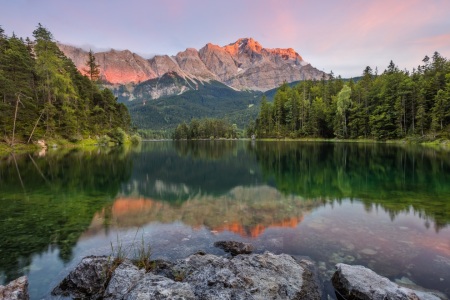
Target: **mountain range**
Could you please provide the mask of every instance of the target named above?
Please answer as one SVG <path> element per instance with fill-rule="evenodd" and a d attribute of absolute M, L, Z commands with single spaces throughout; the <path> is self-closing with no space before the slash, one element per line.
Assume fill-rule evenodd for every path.
<path fill-rule="evenodd" d="M 128 50 L 119 51 L 115 50 L 95 53 L 95 57 L 100 68 L 102 80 L 114 85 L 138 84 L 148 80 L 157 79 L 168 73 L 175 73 L 184 79 L 199 82 L 219 81 L 233 88 L 240 90 L 245 89 L 263 91 L 278 87 L 281 83 L 306 79 L 319 79 L 326 74 L 313 67 L 291 48 L 283 49 L 278 48 L 272 49 L 265 48 L 252 38 L 243 38 L 223 47 L 209 43 L 199 50 L 189 48 L 174 56 L 164 55 L 157 55 L 150 59 L 146 59 Z M 80 48 L 63 44 L 59 44 L 60 49 L 74 62 L 78 69 L 82 72 L 88 58 L 88 52 Z"/>
<path fill-rule="evenodd" d="M 258 113 L 259 99 L 263 92 L 279 87 L 284 82 L 292 82 L 302 80 L 329 78 L 327 74 L 315 68 L 307 62 L 292 48 L 283 49 L 279 48 L 271 49 L 265 48 L 252 38 L 242 38 L 226 46 L 220 46 L 209 43 L 198 50 L 189 48 L 174 56 L 160 55 L 147 59 L 128 50 L 112 50 L 94 53 L 103 85 L 110 88 L 121 102 L 125 103 L 129 108 L 133 122 L 140 128 L 169 129 L 184 121 L 188 122 L 193 118 L 213 117 L 228 118 L 242 128 Z M 85 73 L 86 63 L 89 53 L 81 48 L 63 44 L 59 44 L 61 51 L 72 60 L 81 73 Z"/>

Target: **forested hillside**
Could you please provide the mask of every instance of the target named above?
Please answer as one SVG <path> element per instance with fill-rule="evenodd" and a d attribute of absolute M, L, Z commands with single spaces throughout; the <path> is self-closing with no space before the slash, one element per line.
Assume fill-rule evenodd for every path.
<path fill-rule="evenodd" d="M 29 143 L 40 138 L 63 138 L 75 141 L 85 138 L 91 135 L 100 135 L 109 133 L 120 128 L 127 131 L 130 124 L 130 119 L 128 111 L 125 105 L 117 103 L 116 99 L 109 89 L 100 90 L 96 83 L 98 76 L 94 57 L 90 55 L 90 59 L 86 64 L 86 72 L 90 77 L 81 75 L 71 60 L 66 57 L 59 49 L 49 31 L 40 24 L 33 32 L 33 40 L 26 38 L 25 40 L 14 35 L 9 38 L 0 27 L 0 141 L 12 145 L 19 143 Z"/>
<path fill-rule="evenodd" d="M 258 138 L 301 137 L 339 138 L 347 139 L 370 138 L 382 140 L 403 138 L 412 136 L 427 139 L 450 138 L 450 61 L 435 52 L 431 59 L 427 55 L 418 68 L 410 72 L 398 68 L 392 61 L 382 75 L 368 67 L 363 71 L 363 75 L 357 83 L 350 81 L 346 82 L 332 77 L 328 80 L 314 81 L 303 81 L 292 87 L 284 83 L 275 94 L 273 104 L 263 98 L 259 114 L 255 123 L 250 124 L 248 133 L 256 133 Z"/>
<path fill-rule="evenodd" d="M 166 96 L 156 99 L 145 98 L 142 91 L 146 89 L 151 82 L 147 81 L 138 85 L 135 90 L 137 95 L 135 100 L 125 102 L 131 114 L 133 123 L 141 129 L 172 130 L 176 128 L 178 124 L 187 123 L 194 119 L 211 118 L 218 118 L 226 120 L 231 124 L 236 124 L 240 128 L 244 128 L 250 121 L 255 119 L 258 113 L 258 108 L 261 92 L 251 91 L 237 91 L 219 82 L 215 81 L 205 82 L 197 84 L 197 89 L 187 91 L 178 95 Z M 162 77 L 166 80 L 168 76 Z M 169 78 L 172 80 L 177 77 Z"/>

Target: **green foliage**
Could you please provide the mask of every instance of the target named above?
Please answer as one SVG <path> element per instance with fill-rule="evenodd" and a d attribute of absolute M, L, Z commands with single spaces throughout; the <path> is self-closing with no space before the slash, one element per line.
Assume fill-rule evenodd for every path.
<path fill-rule="evenodd" d="M 33 33 L 34 41 L 20 39 L 14 36 L 8 38 L 2 31 L 0 35 L 0 142 L 20 143 L 31 142 L 39 139 L 62 138 L 75 141 L 97 135 L 102 135 L 118 127 L 128 131 L 130 126 L 130 117 L 126 106 L 119 103 L 110 90 L 101 90 L 88 78 L 80 74 L 74 64 L 60 51 L 51 34 L 46 28 L 39 24 Z M 91 56 L 90 65 L 91 69 L 90 76 L 93 81 L 99 68 L 95 63 L 95 58 Z"/>
<path fill-rule="evenodd" d="M 171 139 L 173 135 L 173 131 L 169 130 L 162 130 L 142 129 L 138 129 L 137 131 L 139 135 L 142 139 L 155 140 L 167 139 Z"/>
<path fill-rule="evenodd" d="M 177 126 L 173 135 L 173 139 L 179 140 L 180 139 L 206 139 L 229 138 L 238 138 L 237 124 L 229 124 L 226 120 L 218 119 L 213 119 L 207 118 L 205 119 L 193 119 L 189 125 L 183 122 Z"/>
<path fill-rule="evenodd" d="M 151 87 L 155 86 L 157 80 L 150 80 L 140 84 L 135 87 L 133 94 L 136 99 L 129 101 L 127 97 L 122 98 L 121 94 L 127 94 L 124 87 L 116 89 L 115 93 L 119 95 L 119 98 L 128 108 L 132 117 L 132 124 L 141 129 L 159 131 L 163 130 L 168 131 L 174 130 L 178 125 L 184 122 L 189 123 L 192 119 L 215 118 L 226 119 L 230 124 L 235 124 L 240 128 L 244 128 L 250 121 L 255 119 L 258 113 L 259 107 L 258 98 L 262 92 L 248 91 L 237 91 L 221 83 L 216 81 L 197 83 L 198 88 L 193 90 L 189 90 L 179 95 L 165 96 L 152 100 L 147 91 L 151 85 Z M 160 77 L 165 82 L 159 82 L 160 86 L 174 85 L 182 79 L 174 78 Z M 195 83 L 189 82 L 190 85 L 196 87 Z"/>
<path fill-rule="evenodd" d="M 122 128 L 118 127 L 117 127 L 108 134 L 113 142 L 120 144 L 125 144 L 127 139 L 127 135 L 125 131 Z"/>
<path fill-rule="evenodd" d="M 338 94 L 336 98 L 336 126 L 335 135 L 340 138 L 344 138 L 348 137 L 347 128 L 347 122 L 349 110 L 351 103 L 351 98 L 350 100 L 351 93 L 351 89 L 348 85 L 344 85 L 342 89 Z"/>
<path fill-rule="evenodd" d="M 136 134 L 135 134 L 131 136 L 130 139 L 131 143 L 134 145 L 140 144 L 142 141 L 142 139 L 140 135 Z"/>
<path fill-rule="evenodd" d="M 88 59 L 86 62 L 86 68 L 83 70 L 88 76 L 91 81 L 98 81 L 100 77 L 100 70 L 99 66 L 96 62 L 96 60 L 94 54 L 92 50 L 90 50 L 88 54 Z"/>
<path fill-rule="evenodd" d="M 260 109 L 254 126 L 250 126 L 250 132 L 255 132 L 258 138 L 312 137 L 329 138 L 369 138 L 381 140 L 396 139 L 418 135 L 424 136 L 447 137 L 450 124 L 450 62 L 435 52 L 432 58 L 427 57 L 423 60 L 424 64 L 412 72 L 402 71 L 391 61 L 386 69 L 380 76 L 369 67 L 365 68 L 362 75 L 356 83 L 352 79 L 344 83 L 343 79 L 330 76 L 329 80 L 299 82 L 295 85 L 291 84 L 283 84 L 274 94 L 271 90 L 265 94 L 273 96 L 273 103 L 268 102 L 265 97 L 261 100 Z"/>

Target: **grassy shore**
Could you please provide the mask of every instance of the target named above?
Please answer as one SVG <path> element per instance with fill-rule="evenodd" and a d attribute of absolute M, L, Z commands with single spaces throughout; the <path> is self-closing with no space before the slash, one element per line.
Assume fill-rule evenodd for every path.
<path fill-rule="evenodd" d="M 109 139 L 101 138 L 100 139 L 88 138 L 84 139 L 74 142 L 69 141 L 65 139 L 52 138 L 45 140 L 46 147 L 49 149 L 73 149 L 94 150 L 99 147 L 112 147 L 117 146 L 117 143 Z M 22 153 L 27 153 L 36 151 L 40 151 L 43 147 L 36 143 L 32 143 L 28 144 L 24 143 L 17 143 L 13 146 L 9 145 L 5 143 L 0 143 L 0 156 L 5 156 L 13 153 L 17 154 Z M 127 136 L 123 141 L 123 145 L 130 145 L 135 142 L 131 140 L 131 137 Z"/>

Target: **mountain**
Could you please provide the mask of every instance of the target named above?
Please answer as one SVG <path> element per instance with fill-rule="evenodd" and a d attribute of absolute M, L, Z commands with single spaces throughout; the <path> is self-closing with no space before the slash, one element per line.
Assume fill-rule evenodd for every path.
<path fill-rule="evenodd" d="M 175 56 L 157 55 L 150 59 L 146 59 L 128 50 L 121 51 L 113 50 L 95 53 L 96 60 L 100 67 L 102 80 L 113 85 L 135 85 L 145 81 L 157 79 L 168 73 L 175 73 L 185 80 L 199 84 L 213 80 L 218 81 L 235 89 L 264 91 L 278 87 L 281 83 L 306 79 L 319 79 L 327 75 L 323 72 L 318 70 L 303 60 L 301 56 L 291 48 L 285 49 L 270 49 L 262 47 L 259 43 L 251 38 L 244 38 L 223 47 L 209 43 L 199 50 L 189 48 L 179 53 Z M 58 45 L 67 57 L 71 58 L 79 70 L 83 72 L 88 56 L 87 52 L 79 48 L 62 44 Z M 186 90 L 193 89 L 186 81 Z M 158 92 L 149 98 L 158 97 Z M 166 91 L 160 94 L 168 94 Z"/>
<path fill-rule="evenodd" d="M 189 122 L 193 118 L 213 117 L 226 119 L 231 123 L 243 128 L 257 116 L 262 92 L 277 88 L 284 82 L 291 82 L 310 79 L 318 79 L 329 76 L 305 62 L 301 56 L 291 48 L 285 49 L 270 49 L 262 47 L 259 43 L 251 38 L 244 38 L 223 47 L 209 43 L 199 50 L 189 48 L 174 56 L 157 55 L 149 60 L 127 50 L 122 51 L 112 50 L 94 54 L 100 68 L 103 85 L 110 88 L 119 101 L 126 104 L 129 110 L 133 124 L 140 128 L 159 129 L 172 129 L 182 122 Z M 59 44 L 60 49 L 70 58 L 82 73 L 88 58 L 88 52 L 73 46 Z"/>
<path fill-rule="evenodd" d="M 172 71 L 165 74 L 159 78 L 146 81 L 135 86 L 132 94 L 126 91 L 125 87 L 114 88 L 114 93 L 118 95 L 119 101 L 127 105 L 133 122 L 138 128 L 151 129 L 172 129 L 182 122 L 189 123 L 192 118 L 225 118 L 232 124 L 236 124 L 240 128 L 244 128 L 251 120 L 255 119 L 259 111 L 259 103 L 263 92 L 253 91 L 241 91 L 233 89 L 219 81 L 213 80 L 199 84 L 195 80 L 185 79 Z M 162 90 L 155 87 L 160 84 L 166 87 L 164 95 L 160 94 Z M 145 95 L 160 96 L 152 99 L 146 98 Z M 130 96 L 135 97 L 135 101 L 128 101 Z"/>

